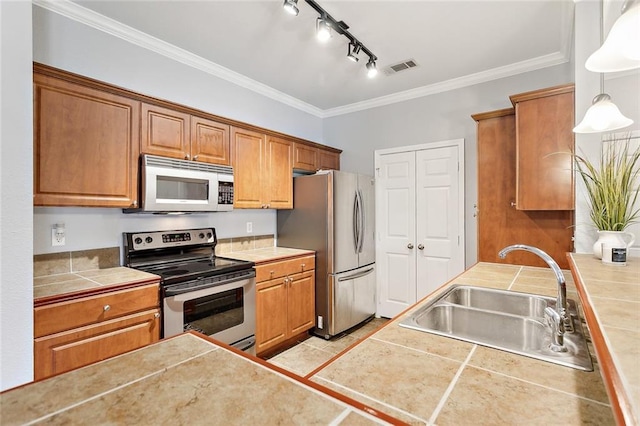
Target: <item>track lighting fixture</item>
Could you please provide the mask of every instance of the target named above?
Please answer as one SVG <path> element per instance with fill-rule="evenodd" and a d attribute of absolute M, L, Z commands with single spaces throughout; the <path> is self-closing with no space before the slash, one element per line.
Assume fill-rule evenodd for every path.
<path fill-rule="evenodd" d="M 347 58 L 354 62 L 358 62 L 359 58 L 357 56 L 361 49 L 359 44 L 355 44 L 350 42 L 348 46 L 348 51 Z"/>
<path fill-rule="evenodd" d="M 376 76 L 378 72 L 376 66 L 376 64 L 374 58 L 370 58 L 367 64 L 366 65 L 367 70 L 367 74 L 369 78 L 372 78 Z"/>
<path fill-rule="evenodd" d="M 320 15 L 316 20 L 316 35 L 319 40 L 324 42 L 330 39 L 332 34 L 332 30 L 348 39 L 348 49 L 347 58 L 355 62 L 359 60 L 357 55 L 362 51 L 370 58 L 366 66 L 368 77 L 374 77 L 377 73 L 376 63 L 377 57 L 348 31 L 349 27 L 344 21 L 337 21 L 313 0 L 306 0 L 304 1 Z M 298 15 L 297 0 L 284 0 L 283 8 L 293 15 Z"/>
<path fill-rule="evenodd" d="M 297 1 L 299 0 L 284 0 L 283 8 L 289 13 L 295 16 L 297 16 L 299 12 L 299 10 L 297 6 Z"/>
<path fill-rule="evenodd" d="M 324 42 L 328 41 L 331 37 L 331 28 L 326 18 L 319 17 L 316 21 L 316 36 L 319 41 Z"/>

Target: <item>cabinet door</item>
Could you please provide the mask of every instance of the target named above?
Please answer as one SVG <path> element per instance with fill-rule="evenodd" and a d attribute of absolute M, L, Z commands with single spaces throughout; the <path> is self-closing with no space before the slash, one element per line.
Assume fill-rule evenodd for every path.
<path fill-rule="evenodd" d="M 141 133 L 142 141 L 141 152 L 144 153 L 180 159 L 190 159 L 190 115 L 173 110 L 144 103 L 142 105 L 142 116 Z"/>
<path fill-rule="evenodd" d="M 191 116 L 191 157 L 193 160 L 224 165 L 230 165 L 230 126 L 200 117 Z"/>
<path fill-rule="evenodd" d="M 516 206 L 518 210 L 574 210 L 573 152 L 574 148 L 574 136 L 572 130 L 574 119 L 574 105 L 573 86 L 559 90 L 552 89 L 535 92 L 530 97 L 517 95 L 511 98 L 516 101 L 516 137 L 517 147 Z"/>
<path fill-rule="evenodd" d="M 34 78 L 34 206 L 47 206 L 136 207 L 139 136 L 140 102 L 35 73 Z"/>
<path fill-rule="evenodd" d="M 287 288 L 284 277 L 256 284 L 256 352 L 259 353 L 276 345 L 286 340 L 288 327 L 287 320 Z"/>
<path fill-rule="evenodd" d="M 315 271 L 305 272 L 291 275 L 287 284 L 288 295 L 287 296 L 287 329 L 290 337 L 297 335 L 311 328 L 315 325 Z"/>
<path fill-rule="evenodd" d="M 318 154 L 318 169 L 327 170 L 340 170 L 340 154 L 330 151 L 319 149 Z"/>
<path fill-rule="evenodd" d="M 232 165 L 234 168 L 234 208 L 264 208 L 265 204 L 262 199 L 263 187 L 267 184 L 262 180 L 266 166 L 265 149 L 265 135 L 263 134 L 239 128 L 232 127 L 231 131 L 232 147 Z"/>
<path fill-rule="evenodd" d="M 498 252 L 504 247 L 514 244 L 525 244 L 537 247 L 545 251 L 564 269 L 568 269 L 566 253 L 572 251 L 573 211 L 522 211 L 515 208 L 516 176 L 515 117 L 512 111 L 505 110 L 473 116 L 478 122 L 477 132 L 478 138 L 478 262 L 504 263 L 546 267 L 546 263 L 534 254 L 522 251 L 511 252 L 505 259 L 499 259 Z"/>
<path fill-rule="evenodd" d="M 34 375 L 35 380 L 41 379 L 77 368 L 121 354 L 155 342 L 159 341 L 160 319 L 159 309 L 155 309 L 84 327 L 36 339 L 34 346 Z"/>
<path fill-rule="evenodd" d="M 263 199 L 267 205 L 267 208 L 280 209 L 289 209 L 293 208 L 293 187 L 292 142 L 271 136 L 268 136 L 266 140 L 266 154 L 267 163 L 264 180 L 268 184 L 264 186 Z"/>
<path fill-rule="evenodd" d="M 299 143 L 293 143 L 293 168 L 299 170 L 314 172 L 319 168 L 317 168 L 318 160 L 318 148 L 303 144 Z"/>

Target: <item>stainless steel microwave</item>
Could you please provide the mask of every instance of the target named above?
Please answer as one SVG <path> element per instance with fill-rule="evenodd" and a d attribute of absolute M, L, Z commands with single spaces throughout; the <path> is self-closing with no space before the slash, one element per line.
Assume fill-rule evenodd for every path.
<path fill-rule="evenodd" d="M 140 171 L 140 207 L 135 209 L 124 209 L 125 213 L 205 212 L 229 211 L 233 209 L 234 188 L 233 171 L 232 167 L 193 161 L 188 161 L 143 154 L 141 158 Z"/>

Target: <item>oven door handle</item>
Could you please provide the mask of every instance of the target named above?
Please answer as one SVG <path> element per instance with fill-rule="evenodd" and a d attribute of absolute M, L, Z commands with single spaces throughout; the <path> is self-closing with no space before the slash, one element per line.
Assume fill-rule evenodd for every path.
<path fill-rule="evenodd" d="M 239 281 L 250 279 L 256 277 L 255 270 L 250 270 L 252 271 L 245 275 L 233 277 L 226 280 L 216 281 L 215 283 L 207 282 L 203 279 L 201 284 L 197 284 L 192 286 L 184 287 L 185 283 L 176 284 L 175 286 L 168 286 L 163 289 L 164 297 L 169 297 L 192 292 L 197 291 L 203 289 L 216 287 L 227 284 Z M 195 280 L 191 282 L 197 282 L 200 280 Z"/>

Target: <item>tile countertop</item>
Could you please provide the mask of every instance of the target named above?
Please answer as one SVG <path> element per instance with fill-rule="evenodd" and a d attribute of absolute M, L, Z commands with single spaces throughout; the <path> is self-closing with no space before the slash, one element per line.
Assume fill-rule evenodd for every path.
<path fill-rule="evenodd" d="M 266 248 L 262 248 L 243 251 L 229 252 L 219 255 L 222 257 L 226 257 L 241 260 L 252 261 L 257 265 L 268 262 L 307 255 L 313 255 L 315 252 L 311 250 L 289 248 L 283 247 L 268 247 Z"/>
<path fill-rule="evenodd" d="M 585 372 L 465 342 L 400 327 L 398 323 L 409 313 L 426 303 L 432 296 L 397 317 L 363 341 L 352 347 L 306 377 L 350 397 L 408 423 L 417 424 L 457 425 L 462 424 L 564 424 L 569 425 L 588 424 L 607 425 L 615 422 L 598 364 L 594 361 L 594 372 Z M 454 279 L 448 284 L 464 284 L 526 292 L 552 296 L 556 296 L 556 281 L 551 269 L 499 264 L 479 263 Z M 570 299 L 579 301 L 569 271 L 565 275 Z"/>
<path fill-rule="evenodd" d="M 267 367 L 265 361 L 253 361 L 245 355 L 218 345 L 198 335 L 185 333 L 129 353 L 35 383 L 17 388 L 0 394 L 0 409 L 3 425 L 44 423 L 57 424 L 318 424 L 346 425 L 389 424 L 384 419 L 393 422 L 388 416 L 379 413 L 377 417 L 323 392 L 321 387 Z"/>
<path fill-rule="evenodd" d="M 640 424 L 640 258 L 629 257 L 625 266 L 606 265 L 591 255 L 583 254 L 569 254 L 570 264 L 578 291 L 585 307 L 585 315 L 604 377 L 618 423 L 623 424 Z"/>
<path fill-rule="evenodd" d="M 90 270 L 78 272 L 49 275 L 34 278 L 34 301 L 35 305 L 54 302 L 79 295 L 83 296 L 98 291 L 117 289 L 151 283 L 155 281 L 159 281 L 160 277 L 156 275 L 124 267 L 115 267 L 111 268 Z"/>

